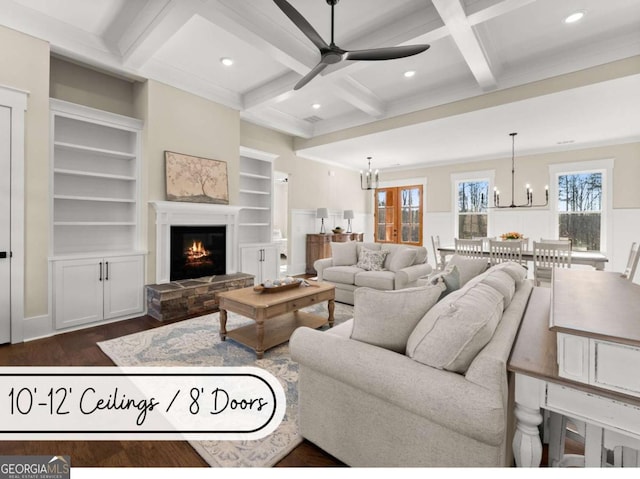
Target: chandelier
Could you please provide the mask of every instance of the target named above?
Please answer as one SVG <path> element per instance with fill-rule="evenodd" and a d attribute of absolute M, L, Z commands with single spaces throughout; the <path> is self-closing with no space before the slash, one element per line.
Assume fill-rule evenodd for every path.
<path fill-rule="evenodd" d="M 526 189 L 527 204 L 516 205 L 514 201 L 515 195 L 514 196 L 515 190 L 514 184 L 515 176 L 515 137 L 518 133 L 510 133 L 512 140 L 512 149 L 511 192 L 512 193 L 510 205 L 500 206 L 500 193 L 496 187 L 494 187 L 493 197 L 494 201 L 494 208 L 503 208 L 536 207 L 543 207 L 548 205 L 549 193 L 547 185 L 545 188 L 545 204 L 534 204 L 533 195 L 533 191 L 527 183 L 525 187 Z"/>
<path fill-rule="evenodd" d="M 379 170 L 372 171 L 371 166 L 371 157 L 367 157 L 368 161 L 368 169 L 366 172 L 360 171 L 360 175 L 361 187 L 362 190 L 370 190 L 378 188 L 379 182 Z"/>

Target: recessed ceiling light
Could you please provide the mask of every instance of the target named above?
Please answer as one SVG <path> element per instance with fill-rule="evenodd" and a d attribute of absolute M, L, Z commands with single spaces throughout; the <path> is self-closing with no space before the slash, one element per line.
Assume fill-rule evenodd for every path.
<path fill-rule="evenodd" d="M 583 18 L 585 13 L 583 12 L 585 11 L 579 11 L 571 14 L 564 19 L 565 23 L 569 24 L 577 22 Z"/>
<path fill-rule="evenodd" d="M 404 76 L 407 78 L 413 77 L 416 73 L 415 71 L 411 70 L 404 72 Z"/>
<path fill-rule="evenodd" d="M 234 63 L 232 59 L 227 57 L 224 57 L 220 59 L 220 61 L 221 63 L 226 66 L 230 66 Z"/>
<path fill-rule="evenodd" d="M 313 103 L 315 104 L 312 104 L 312 108 L 317 110 L 317 109 L 321 108 L 321 104 L 317 103 Z"/>

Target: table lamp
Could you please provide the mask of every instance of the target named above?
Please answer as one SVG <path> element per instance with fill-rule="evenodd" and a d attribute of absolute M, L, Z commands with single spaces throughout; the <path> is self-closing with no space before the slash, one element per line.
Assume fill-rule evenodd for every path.
<path fill-rule="evenodd" d="M 354 211 L 352 210 L 344 210 L 343 218 L 348 220 L 348 224 L 347 228 L 346 233 L 352 233 L 352 229 L 351 220 L 354 219 Z"/>
<path fill-rule="evenodd" d="M 321 225 L 320 234 L 324 234 L 326 233 L 324 223 L 324 218 L 328 218 L 329 214 L 328 213 L 328 209 L 326 208 L 317 208 L 316 214 L 316 218 L 321 218 Z"/>

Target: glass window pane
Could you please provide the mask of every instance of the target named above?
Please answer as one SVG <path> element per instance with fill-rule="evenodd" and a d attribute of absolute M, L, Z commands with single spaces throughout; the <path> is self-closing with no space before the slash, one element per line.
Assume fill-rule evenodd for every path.
<path fill-rule="evenodd" d="M 560 175 L 558 178 L 558 211 L 563 212 L 601 211 L 602 207 L 602 173 L 577 173 L 579 174 Z"/>
<path fill-rule="evenodd" d="M 559 213 L 559 227 L 560 237 L 569 237 L 572 241 L 572 249 L 576 250 L 593 251 L 600 251 L 601 225 L 601 213 Z"/>

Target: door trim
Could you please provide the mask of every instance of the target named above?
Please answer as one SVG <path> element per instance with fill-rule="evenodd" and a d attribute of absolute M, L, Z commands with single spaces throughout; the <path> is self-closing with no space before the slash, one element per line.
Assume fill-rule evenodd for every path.
<path fill-rule="evenodd" d="M 24 202 L 24 159 L 25 127 L 25 113 L 27 106 L 28 92 L 0 84 L 0 104 L 11 109 L 11 191 L 10 195 L 11 211 L 11 271 L 10 275 L 11 289 L 11 342 L 16 343 L 24 341 Z"/>

